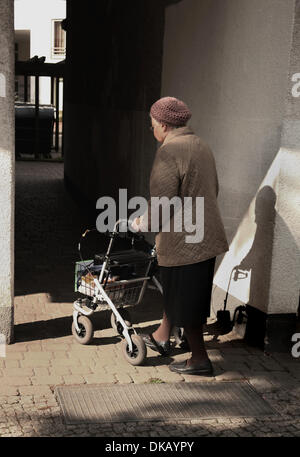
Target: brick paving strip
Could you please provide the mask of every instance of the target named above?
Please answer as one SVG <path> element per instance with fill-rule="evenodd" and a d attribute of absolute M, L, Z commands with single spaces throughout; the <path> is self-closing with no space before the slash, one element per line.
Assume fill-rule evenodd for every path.
<path fill-rule="evenodd" d="M 63 165 L 50 163 L 29 163 L 17 162 L 16 211 L 16 272 L 15 323 L 16 343 L 7 346 L 6 358 L 0 358 L 0 437 L 35 436 L 105 436 L 109 437 L 156 436 L 183 437 L 194 436 L 300 436 L 300 359 L 294 359 L 287 354 L 264 355 L 262 351 L 245 346 L 233 333 L 216 337 L 209 330 L 205 336 L 209 354 L 215 369 L 215 377 L 181 376 L 168 370 L 168 364 L 173 360 L 184 360 L 188 355 L 176 348 L 171 358 L 163 358 L 149 349 L 145 366 L 133 367 L 124 360 L 119 345 L 119 338 L 109 326 L 109 315 L 102 319 L 101 312 L 92 344 L 88 346 L 79 346 L 71 336 L 72 306 L 73 296 L 68 293 L 73 290 L 74 264 L 78 237 L 87 226 L 82 219 L 82 213 L 66 193 L 63 184 Z M 54 394 L 55 386 L 110 383 L 181 382 L 202 381 L 223 382 L 235 380 L 248 381 L 279 413 L 272 418 L 204 419 L 185 421 L 92 424 L 88 425 L 66 425 Z M 135 327 L 139 332 L 152 331 L 159 322 L 162 303 L 155 291 L 148 291 L 142 304 L 135 308 L 132 314 Z"/>

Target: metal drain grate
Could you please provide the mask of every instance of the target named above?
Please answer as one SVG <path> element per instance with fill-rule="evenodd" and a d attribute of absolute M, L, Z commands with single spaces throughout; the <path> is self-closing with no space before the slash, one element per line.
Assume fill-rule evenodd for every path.
<path fill-rule="evenodd" d="M 275 412 L 267 402 L 248 384 L 244 382 L 201 382 L 197 383 L 147 384 L 64 386 L 57 387 L 55 391 L 67 424 L 86 423 L 145 421 L 230 417 L 252 417 L 273 415 Z"/>

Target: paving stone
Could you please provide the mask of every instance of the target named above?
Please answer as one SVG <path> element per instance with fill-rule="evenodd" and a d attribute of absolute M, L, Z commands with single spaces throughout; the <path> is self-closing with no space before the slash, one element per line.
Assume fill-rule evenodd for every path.
<path fill-rule="evenodd" d="M 56 354 L 56 353 L 61 352 L 68 353 L 70 349 L 70 345 L 68 344 L 64 344 L 54 343 L 50 344 L 48 343 L 46 347 L 48 352 L 49 351 L 50 351 Z"/>
<path fill-rule="evenodd" d="M 8 398 L 8 404 L 13 405 L 18 403 L 19 401 L 19 397 L 17 396 L 12 396 Z"/>
<path fill-rule="evenodd" d="M 263 364 L 262 366 L 261 358 L 258 356 L 249 356 L 245 357 L 244 361 L 251 371 L 262 371 L 264 368 Z"/>
<path fill-rule="evenodd" d="M 51 375 L 53 376 L 35 376 L 31 378 L 33 386 L 34 385 L 58 385 L 63 384 L 63 377 L 61 376 L 57 376 Z"/>
<path fill-rule="evenodd" d="M 130 377 L 132 378 L 133 382 L 138 384 L 143 383 L 147 383 L 152 376 L 146 373 L 143 374 L 138 372 L 134 372 L 136 373 L 130 373 Z M 160 377 L 164 375 L 162 373 Z"/>
<path fill-rule="evenodd" d="M 250 355 L 249 350 L 242 347 L 229 347 L 222 349 L 221 352 L 225 358 L 227 355 L 240 356 L 245 356 L 243 357 Z"/>
<path fill-rule="evenodd" d="M 156 372 L 158 376 L 161 373 L 171 373 L 170 368 L 169 370 L 169 365 L 160 365 L 152 368 L 155 368 L 155 371 L 153 369 L 153 371 L 151 370 L 152 375 L 155 372 Z"/>
<path fill-rule="evenodd" d="M 222 353 L 224 361 L 230 363 L 228 362 L 237 363 L 244 363 L 247 359 L 247 357 L 239 354 L 230 354 L 225 352 L 225 350 L 223 350 Z"/>
<path fill-rule="evenodd" d="M 5 368 L 16 368 L 21 366 L 19 360 L 9 360 L 6 358 L 4 363 Z"/>
<path fill-rule="evenodd" d="M 0 383 L 0 400 L 2 396 L 10 396 L 17 395 L 18 391 L 18 388 L 16 387 L 5 385 L 1 378 Z M 1 404 L 1 399 L 0 401 L 0 406 Z"/>
<path fill-rule="evenodd" d="M 285 371 L 285 369 L 280 363 L 268 356 L 261 356 L 260 358 L 260 362 L 265 369 L 272 371 Z"/>
<path fill-rule="evenodd" d="M 25 360 L 21 360 L 20 363 L 21 368 L 24 367 L 24 368 L 28 367 L 29 368 L 48 367 L 50 364 L 50 360 L 46 359 L 29 359 Z"/>
<path fill-rule="evenodd" d="M 173 383 L 179 382 L 183 382 L 184 380 L 183 376 L 177 373 L 171 372 L 169 373 L 161 373 L 159 377 L 162 381 L 167 382 L 175 382 Z"/>
<path fill-rule="evenodd" d="M 52 352 L 46 351 L 30 351 L 32 352 L 28 352 L 24 353 L 24 360 L 33 360 L 31 359 L 38 360 L 50 360 L 54 357 L 53 356 Z"/>
<path fill-rule="evenodd" d="M 133 381 L 131 377 L 128 374 L 124 373 L 116 373 L 115 376 L 116 379 L 119 383 L 124 384 L 132 383 Z"/>
<path fill-rule="evenodd" d="M 41 352 L 43 349 L 42 345 L 40 344 L 42 343 L 38 343 L 28 342 L 27 345 L 27 351 L 30 352 Z"/>
<path fill-rule="evenodd" d="M 233 371 L 230 371 L 223 373 L 216 376 L 215 377 L 216 380 L 219 381 L 230 381 L 234 380 L 245 379 L 245 377 L 241 372 Z"/>
<path fill-rule="evenodd" d="M 8 360 L 23 360 L 24 358 L 24 353 L 22 352 L 9 352 L 7 351 L 6 355 L 5 362 Z"/>
<path fill-rule="evenodd" d="M 33 429 L 32 425 L 24 425 L 26 426 L 22 426 L 23 431 L 26 432 L 32 432 L 33 430 Z"/>
<path fill-rule="evenodd" d="M 53 376 L 59 375 L 57 376 L 61 375 L 76 374 L 82 374 L 80 373 L 76 373 L 76 368 L 80 368 L 81 370 L 81 367 L 73 367 L 75 366 L 69 367 L 60 366 L 56 366 L 54 367 L 49 367 L 48 370 L 50 375 L 55 375 Z"/>
<path fill-rule="evenodd" d="M 225 361 L 225 362 L 218 363 L 222 368 L 222 369 L 227 371 L 231 371 L 236 372 L 234 371 L 242 372 L 246 372 L 248 371 L 250 373 L 252 371 L 246 363 L 240 362 L 229 362 Z"/>
<path fill-rule="evenodd" d="M 257 355 L 259 356 L 263 354 L 263 350 L 260 349 L 256 347 L 248 346 L 247 345 L 247 350 L 249 353 L 249 354 L 253 355 Z"/>
<path fill-rule="evenodd" d="M 110 366 L 100 364 L 98 363 L 92 366 L 92 371 L 99 374 L 104 373 L 113 374 L 119 371 L 119 367 L 114 363 L 112 362 Z M 86 366 L 81 366 L 81 370 L 82 369 L 90 368 L 91 366 L 92 365 L 88 365 Z"/>
<path fill-rule="evenodd" d="M 88 366 L 71 366 L 73 367 L 69 367 L 69 368 L 70 374 L 74 375 L 82 375 L 91 374 L 95 371 Z M 69 374 L 69 373 L 62 373 L 65 374 Z"/>
<path fill-rule="evenodd" d="M 69 350 L 68 352 L 69 356 L 80 357 L 80 359 L 84 359 L 93 357 L 97 357 L 97 346 L 87 346 L 77 344 L 75 345 L 71 345 Z M 110 357 L 110 356 L 107 352 L 102 354 L 102 357 L 107 359 L 108 361 Z"/>
<path fill-rule="evenodd" d="M 65 367 L 80 366 L 82 365 L 80 359 L 62 358 L 64 359 L 53 359 L 51 362 L 51 366 L 54 367 Z"/>
<path fill-rule="evenodd" d="M 291 383 L 295 384 L 295 388 L 297 388 L 299 387 L 299 383 L 292 373 L 288 372 L 277 371 L 273 371 L 271 372 L 270 373 L 270 379 L 277 379 L 283 382 L 289 382 L 287 383 L 293 382 Z"/>
<path fill-rule="evenodd" d="M 285 369 L 294 375 L 294 376 L 299 377 L 300 371 L 300 365 L 287 365 L 289 364 L 285 365 Z"/>
<path fill-rule="evenodd" d="M 54 351 L 53 354 L 53 359 L 64 359 L 64 361 L 67 357 L 68 359 L 68 352 L 66 351 L 62 351 L 63 350 L 59 351 Z"/>
<path fill-rule="evenodd" d="M 249 377 L 249 381 L 252 386 L 258 391 L 260 392 L 264 392 L 273 391 L 274 389 L 274 385 L 268 380 L 266 376 L 252 376 L 254 377 Z"/>
<path fill-rule="evenodd" d="M 31 385 L 31 380 L 29 377 L 17 376 L 3 376 L 1 379 L 1 383 L 3 383 L 3 385 L 10 386 L 17 386 L 15 387 L 22 386 Z"/>
<path fill-rule="evenodd" d="M 274 352 L 273 354 L 272 352 L 272 358 L 278 361 L 283 364 L 287 364 L 296 362 L 299 360 L 300 362 L 300 358 L 297 358 L 297 359 L 292 356 L 291 353 L 279 353 Z"/>
<path fill-rule="evenodd" d="M 97 374 L 91 374 L 89 375 L 84 375 L 84 380 L 85 378 L 86 383 L 91 384 L 110 383 L 115 383 L 117 382 L 115 377 L 112 375 L 107 374 L 103 374 L 100 376 Z"/>
<path fill-rule="evenodd" d="M 53 395 L 52 391 L 51 390 L 48 386 L 39 386 L 36 385 L 32 386 L 24 386 L 19 388 L 20 395 L 22 396 L 21 399 L 25 398 L 23 397 L 26 396 L 31 396 L 39 396 L 39 395 L 52 397 Z"/>
<path fill-rule="evenodd" d="M 6 345 L 6 353 L 9 354 L 14 353 L 12 352 L 22 353 L 20 352 L 25 352 L 28 350 L 28 346 L 27 343 L 13 343 L 15 344 L 10 344 Z"/>
<path fill-rule="evenodd" d="M 20 399 L 20 403 L 24 404 L 28 403 L 32 404 L 34 402 L 33 398 L 33 394 L 27 393 L 25 393 Z M 26 388 L 27 387 L 31 387 L 31 388 L 34 386 L 23 386 L 25 387 L 20 387 L 20 391 Z"/>
<path fill-rule="evenodd" d="M 187 382 L 210 382 L 215 381 L 215 380 L 214 376 L 209 376 L 187 375 L 181 375 L 184 381 Z"/>
<path fill-rule="evenodd" d="M 36 367 L 32 370 L 34 371 L 34 376 L 38 377 L 39 376 L 44 376 L 42 377 L 49 376 L 49 369 L 45 367 Z"/>
<path fill-rule="evenodd" d="M 86 382 L 83 376 L 73 374 L 71 375 L 64 375 L 63 377 L 64 383 L 68 385 L 75 384 L 83 384 Z"/>
<path fill-rule="evenodd" d="M 5 368 L 7 369 L 3 370 L 3 374 L 4 376 L 13 377 L 29 377 L 33 375 L 33 369 L 31 368 L 20 367 L 18 368 Z"/>

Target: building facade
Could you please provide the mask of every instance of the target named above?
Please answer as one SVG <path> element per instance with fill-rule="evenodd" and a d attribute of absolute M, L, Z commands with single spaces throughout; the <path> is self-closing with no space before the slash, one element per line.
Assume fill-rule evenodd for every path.
<path fill-rule="evenodd" d="M 65 32 L 61 26 L 61 22 L 66 18 L 66 0 L 15 0 L 14 18 L 15 38 L 15 59 L 21 61 L 27 61 L 35 56 L 44 57 L 46 63 L 57 63 L 65 59 L 66 49 L 66 39 Z M 50 78 L 44 77 L 40 77 L 40 104 L 50 104 L 50 95 L 51 91 Z M 23 101 L 24 90 L 24 86 L 23 78 L 20 76 L 16 78 L 16 96 L 17 100 Z M 31 103 L 34 103 L 34 78 L 31 78 L 29 89 L 30 99 Z M 60 108 L 62 110 L 62 102 Z"/>

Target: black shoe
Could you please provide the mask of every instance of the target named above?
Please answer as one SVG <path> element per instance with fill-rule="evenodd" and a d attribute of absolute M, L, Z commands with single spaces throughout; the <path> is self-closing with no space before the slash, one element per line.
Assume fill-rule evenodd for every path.
<path fill-rule="evenodd" d="M 213 368 L 211 363 L 209 359 L 208 360 L 208 361 L 200 365 L 193 365 L 187 366 L 187 360 L 183 361 L 185 362 L 175 363 L 169 365 L 169 369 L 173 372 L 175 372 L 181 374 L 199 375 L 208 376 L 212 376 L 213 374 Z"/>
<path fill-rule="evenodd" d="M 140 334 L 145 344 L 152 349 L 160 353 L 161 355 L 166 356 L 169 354 L 170 350 L 170 343 L 169 341 L 161 342 L 157 342 L 154 338 L 152 334 Z"/>

